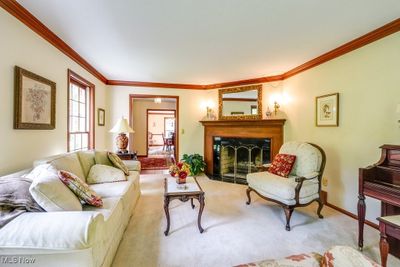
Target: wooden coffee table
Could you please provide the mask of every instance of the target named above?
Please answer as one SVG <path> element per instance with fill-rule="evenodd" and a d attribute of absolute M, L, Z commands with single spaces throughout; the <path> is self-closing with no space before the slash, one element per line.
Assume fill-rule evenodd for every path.
<path fill-rule="evenodd" d="M 192 208 L 193 210 L 195 206 L 192 199 L 196 199 L 199 201 L 200 205 L 197 222 L 200 233 L 203 233 L 204 230 L 201 225 L 201 218 L 202 214 L 205 204 L 204 196 L 205 194 L 195 177 L 187 177 L 186 184 L 181 185 L 177 185 L 175 178 L 164 178 L 164 189 L 165 187 L 164 195 L 164 208 L 166 216 L 167 222 L 167 227 L 164 233 L 166 237 L 169 233 L 170 225 L 169 204 L 171 200 L 178 199 L 183 202 L 187 202 L 190 198 Z M 180 187 L 184 185 L 185 189 Z"/>

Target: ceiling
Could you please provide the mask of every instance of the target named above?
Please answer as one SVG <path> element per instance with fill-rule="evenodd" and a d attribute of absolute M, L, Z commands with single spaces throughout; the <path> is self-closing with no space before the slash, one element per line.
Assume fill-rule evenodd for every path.
<path fill-rule="evenodd" d="M 316 57 L 398 18 L 400 13 L 400 0 L 338 0 L 332 1 L 310 0 L 201 0 L 84 0 L 16 0 L 69 45 L 108 79 L 115 80 L 173 83 L 207 84 L 268 76 L 283 73 Z"/>

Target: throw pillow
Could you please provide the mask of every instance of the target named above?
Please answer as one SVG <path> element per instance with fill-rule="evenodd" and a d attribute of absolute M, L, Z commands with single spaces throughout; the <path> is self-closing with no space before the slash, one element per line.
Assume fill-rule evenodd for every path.
<path fill-rule="evenodd" d="M 75 175 L 71 173 L 66 171 L 60 170 L 58 173 L 58 177 L 79 199 L 88 204 L 97 207 L 101 207 L 103 204 L 101 197 L 96 194 L 93 190 L 89 188 L 89 186 Z"/>
<path fill-rule="evenodd" d="M 125 175 L 123 171 L 117 168 L 108 166 L 106 165 L 96 164 L 91 168 L 87 178 L 87 183 L 90 184 L 105 183 L 110 182 L 125 181 L 127 180 Z"/>
<path fill-rule="evenodd" d="M 104 165 L 113 166 L 113 165 L 108 156 L 108 152 L 106 151 L 95 151 L 95 162 L 96 164 L 100 164 Z"/>
<path fill-rule="evenodd" d="M 125 175 L 129 176 L 129 170 L 125 164 L 123 162 L 115 153 L 109 152 L 108 151 L 108 156 L 110 160 L 113 164 L 116 167 L 122 170 L 123 171 Z"/>
<path fill-rule="evenodd" d="M 279 154 L 277 155 L 276 155 L 271 165 L 268 170 L 271 173 L 284 177 L 288 177 L 294 165 L 296 159 L 296 155 L 283 154 Z"/>
<path fill-rule="evenodd" d="M 82 211 L 82 206 L 79 200 L 72 191 L 68 189 L 60 180 L 57 175 L 57 170 L 49 164 L 44 164 L 36 167 L 28 176 L 34 180 L 30 186 L 29 191 L 35 200 L 44 210 L 48 212 L 63 211 Z"/>

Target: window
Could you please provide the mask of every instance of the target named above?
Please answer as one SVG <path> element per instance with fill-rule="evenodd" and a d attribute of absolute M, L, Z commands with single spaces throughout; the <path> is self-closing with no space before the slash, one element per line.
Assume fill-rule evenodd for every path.
<path fill-rule="evenodd" d="M 73 151 L 93 149 L 94 147 L 94 114 L 93 110 L 94 104 L 94 85 L 84 79 L 76 74 L 69 70 L 68 107 L 68 151 L 72 152 Z"/>

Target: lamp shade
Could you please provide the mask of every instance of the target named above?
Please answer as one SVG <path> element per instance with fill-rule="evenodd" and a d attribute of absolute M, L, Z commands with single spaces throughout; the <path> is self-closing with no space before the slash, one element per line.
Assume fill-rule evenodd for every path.
<path fill-rule="evenodd" d="M 114 133 L 132 133 L 136 132 L 129 126 L 127 119 L 122 117 L 118 121 L 114 126 L 109 132 Z"/>

